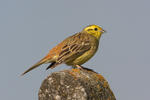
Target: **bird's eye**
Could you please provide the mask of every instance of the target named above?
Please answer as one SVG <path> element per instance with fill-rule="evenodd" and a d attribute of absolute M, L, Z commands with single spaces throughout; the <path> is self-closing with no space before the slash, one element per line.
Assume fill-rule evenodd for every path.
<path fill-rule="evenodd" d="M 99 30 L 97 29 L 99 28 L 94 28 L 95 31 Z"/>

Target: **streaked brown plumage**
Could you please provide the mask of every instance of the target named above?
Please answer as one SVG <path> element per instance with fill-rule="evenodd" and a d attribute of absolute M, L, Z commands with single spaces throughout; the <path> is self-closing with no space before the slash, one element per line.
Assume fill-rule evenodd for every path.
<path fill-rule="evenodd" d="M 104 32 L 102 28 L 96 25 L 92 25 L 85 28 L 81 32 L 77 33 L 74 35 L 67 38 L 55 47 L 49 51 L 49 53 L 42 59 L 37 63 L 30 68 L 21 75 L 23 75 L 33 69 L 37 67 L 42 64 L 47 63 L 51 63 L 47 68 L 47 69 L 56 67 L 58 65 L 64 63 L 68 65 L 74 66 L 81 65 L 91 58 L 95 53 L 97 51 L 99 42 L 99 37 L 100 39 L 101 33 L 103 33 Z M 100 34 L 96 33 L 97 30 Z M 98 29 L 94 31 L 93 31 L 94 29 Z"/>

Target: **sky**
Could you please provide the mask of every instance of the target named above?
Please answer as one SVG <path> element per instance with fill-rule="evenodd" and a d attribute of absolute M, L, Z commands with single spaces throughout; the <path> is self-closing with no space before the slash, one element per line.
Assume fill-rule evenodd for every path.
<path fill-rule="evenodd" d="M 45 70 L 48 65 L 44 65 L 30 72 L 23 76 L 20 76 L 23 72 L 34 64 L 47 54 L 49 50 L 55 46 L 67 37 L 79 32 L 86 26 L 92 24 L 100 25 L 108 32 L 102 36 L 100 40 L 99 50 L 93 58 L 83 65 L 87 67 L 87 68 L 91 68 L 99 73 L 105 77 L 109 84 L 117 99 L 118 100 L 145 100 L 149 98 L 150 82 L 150 36 L 149 28 L 150 24 L 150 1 L 146 0 L 78 0 L 1 0 L 0 3 L 0 70 L 0 98 L 3 100 L 38 100 L 38 92 L 41 84 L 44 79 L 53 72 L 60 71 L 66 69 L 70 69 L 71 67 L 65 65 L 61 65 L 55 68 L 56 69 Z"/>

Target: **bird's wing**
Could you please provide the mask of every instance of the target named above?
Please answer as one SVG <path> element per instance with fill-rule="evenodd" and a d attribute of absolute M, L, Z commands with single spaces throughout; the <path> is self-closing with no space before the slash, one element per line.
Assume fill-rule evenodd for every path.
<path fill-rule="evenodd" d="M 61 51 L 58 56 L 58 57 L 55 62 L 56 63 L 54 63 L 51 65 L 47 67 L 47 69 L 56 67 L 58 64 L 64 63 L 72 61 L 80 56 L 90 49 L 91 47 L 89 35 L 84 33 L 78 33 L 70 37 L 63 41 L 64 43 L 64 44 L 61 49 Z"/>

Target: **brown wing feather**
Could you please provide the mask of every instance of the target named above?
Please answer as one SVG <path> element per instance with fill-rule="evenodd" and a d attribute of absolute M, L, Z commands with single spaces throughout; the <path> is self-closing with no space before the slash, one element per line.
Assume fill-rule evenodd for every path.
<path fill-rule="evenodd" d="M 64 63 L 69 62 L 75 59 L 83 54 L 91 48 L 90 40 L 89 39 L 89 35 L 85 33 L 78 33 L 68 39 L 66 42 L 66 45 L 64 46 L 59 54 L 59 56 L 56 61 L 56 63 Z"/>

